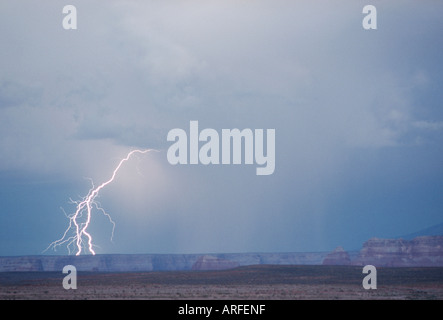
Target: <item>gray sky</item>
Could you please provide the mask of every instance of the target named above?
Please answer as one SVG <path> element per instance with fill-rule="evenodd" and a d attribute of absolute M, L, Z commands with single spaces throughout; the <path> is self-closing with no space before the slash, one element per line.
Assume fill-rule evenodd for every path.
<path fill-rule="evenodd" d="M 94 216 L 90 229 L 99 253 L 159 253 L 332 250 L 339 245 L 356 250 L 370 237 L 394 237 L 442 222 L 443 197 L 442 142 L 443 119 L 442 4 L 435 1 L 376 1 L 378 30 L 363 30 L 362 25 L 364 1 L 190 1 L 109 1 L 105 2 L 71 1 L 77 8 L 78 30 L 62 29 L 63 5 L 56 1 L 1 1 L 0 6 L 0 205 L 0 255 L 40 254 L 49 243 L 61 237 L 68 223 L 60 207 L 70 214 L 75 208 L 68 199 L 78 200 L 89 192 L 91 178 L 97 184 L 107 180 L 120 160 L 133 148 L 157 148 L 160 152 L 135 157 L 123 167 L 114 183 L 102 191 L 98 200 L 116 222 L 114 238 L 110 241 L 111 225 L 99 212 Z M 276 169 L 271 176 L 255 176 L 255 165 L 169 165 L 166 156 L 168 131 L 176 127 L 189 131 L 190 120 L 198 120 L 200 128 L 276 129 Z"/>

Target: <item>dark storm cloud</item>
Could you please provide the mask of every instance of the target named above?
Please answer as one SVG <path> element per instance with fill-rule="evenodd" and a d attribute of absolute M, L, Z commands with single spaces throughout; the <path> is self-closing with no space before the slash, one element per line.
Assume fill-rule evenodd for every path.
<path fill-rule="evenodd" d="M 0 55 L 0 171 L 19 172 L 20 176 L 57 176 L 68 184 L 82 185 L 84 176 L 103 182 L 117 161 L 133 147 L 154 147 L 162 150 L 156 157 L 134 161 L 134 171 L 125 171 L 119 183 L 102 198 L 119 221 L 114 247 L 104 244 L 103 251 L 135 252 L 153 251 L 318 250 L 361 241 L 373 231 L 406 233 L 417 227 L 439 222 L 433 208 L 442 208 L 438 199 L 427 208 L 425 213 L 406 210 L 400 223 L 398 210 L 423 204 L 424 195 L 389 202 L 386 198 L 402 189 L 408 195 L 418 194 L 412 181 L 421 180 L 420 190 L 435 191 L 435 180 L 443 174 L 433 163 L 443 152 L 438 146 L 442 132 L 441 93 L 441 23 L 438 4 L 420 6 L 410 1 L 377 4 L 379 30 L 365 31 L 361 26 L 363 1 L 328 2 L 260 1 L 161 1 L 111 1 L 105 5 L 76 0 L 79 30 L 65 31 L 62 27 L 62 6 L 57 2 L 5 1 L 0 4 L 0 37 L 5 45 Z M 189 130 L 189 120 L 198 120 L 201 128 L 276 128 L 276 169 L 274 174 L 260 180 L 249 167 L 171 166 L 166 162 L 167 132 L 175 127 Z M 65 220 L 61 212 L 44 212 L 45 221 Z M 408 168 L 417 169 L 422 166 L 434 168 L 414 176 Z M 66 198 L 51 199 L 59 208 Z M 385 195 L 375 191 L 388 184 Z M 404 185 L 402 176 L 409 177 L 410 185 Z M 36 198 L 51 196 L 35 193 Z M 56 229 L 54 239 L 63 230 Z"/>

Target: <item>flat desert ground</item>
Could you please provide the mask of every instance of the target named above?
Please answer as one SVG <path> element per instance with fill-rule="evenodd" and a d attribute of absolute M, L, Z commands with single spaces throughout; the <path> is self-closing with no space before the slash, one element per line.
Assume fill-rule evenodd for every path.
<path fill-rule="evenodd" d="M 326 300 L 337 299 L 404 299 L 443 299 L 443 268 L 377 268 L 377 290 L 365 290 L 362 285 L 362 280 L 367 275 L 362 273 L 362 267 L 346 266 L 256 265 L 218 271 L 175 271 L 115 273 L 77 272 L 77 289 L 65 290 L 61 284 L 66 275 L 61 272 L 0 272 L 0 300 L 13 299 L 92 299 L 97 300 L 122 299 L 213 299 L 246 300 L 250 299 L 281 300 L 322 299 Z"/>

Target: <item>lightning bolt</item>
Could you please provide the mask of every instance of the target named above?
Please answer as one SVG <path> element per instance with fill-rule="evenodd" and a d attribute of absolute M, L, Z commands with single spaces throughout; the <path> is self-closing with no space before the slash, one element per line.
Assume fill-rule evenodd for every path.
<path fill-rule="evenodd" d="M 44 252 L 51 248 L 56 249 L 56 247 L 66 244 L 70 255 L 71 253 L 71 247 L 74 246 L 77 256 L 81 254 L 84 247 L 94 256 L 95 252 L 93 248 L 92 236 L 87 230 L 90 224 L 92 213 L 94 208 L 99 211 L 107 217 L 113 226 L 112 230 L 111 241 L 114 234 L 115 224 L 110 215 L 104 210 L 96 199 L 102 189 L 113 182 L 118 172 L 124 163 L 130 159 L 135 153 L 144 154 L 153 151 L 159 151 L 154 149 L 137 150 L 137 149 L 128 153 L 126 157 L 120 161 L 118 165 L 114 170 L 110 179 L 96 187 L 94 185 L 93 181 L 91 180 L 92 187 L 88 192 L 86 196 L 79 201 L 73 201 L 71 198 L 71 203 L 76 204 L 76 211 L 72 214 L 69 215 L 62 209 L 69 221 L 69 225 L 61 238 L 51 243 L 44 251 Z"/>

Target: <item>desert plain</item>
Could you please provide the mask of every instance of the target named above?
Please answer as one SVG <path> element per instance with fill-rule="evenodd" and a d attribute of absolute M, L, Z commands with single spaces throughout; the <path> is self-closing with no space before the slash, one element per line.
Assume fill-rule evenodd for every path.
<path fill-rule="evenodd" d="M 161 271 L 139 272 L 77 272 L 77 289 L 63 289 L 62 280 L 66 275 L 61 272 L 0 272 L 0 300 L 53 300 L 98 300 L 155 299 L 168 300 L 184 299 L 275 300 L 387 300 L 439 300 L 443 299 L 443 267 L 394 267 L 377 268 L 377 289 L 367 290 L 362 287 L 362 280 L 366 275 L 362 273 L 362 268 L 357 266 L 290 265 L 257 265 L 239 267 L 227 270 L 207 271 Z"/>

